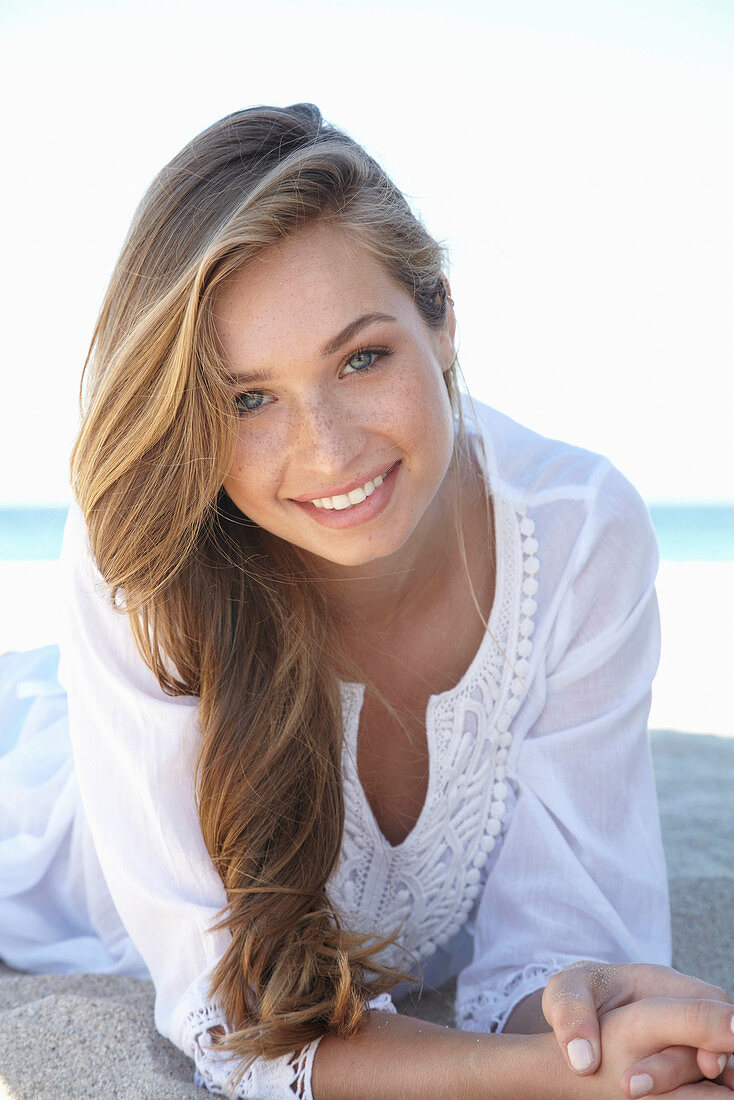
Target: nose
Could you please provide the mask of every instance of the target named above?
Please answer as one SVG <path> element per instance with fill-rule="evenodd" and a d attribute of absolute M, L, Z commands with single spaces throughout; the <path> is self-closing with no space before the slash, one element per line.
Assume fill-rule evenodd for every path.
<path fill-rule="evenodd" d="M 291 455 L 296 468 L 303 474 L 334 480 L 339 474 L 352 471 L 354 461 L 361 449 L 361 434 L 354 408 L 332 397 L 331 400 L 312 401 L 305 405 L 300 406 L 294 419 Z"/>

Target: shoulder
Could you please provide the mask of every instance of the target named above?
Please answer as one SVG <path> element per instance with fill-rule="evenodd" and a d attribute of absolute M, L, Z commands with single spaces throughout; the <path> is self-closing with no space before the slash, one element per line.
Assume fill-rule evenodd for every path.
<path fill-rule="evenodd" d="M 60 560 L 62 571 L 67 580 L 73 578 L 77 583 L 83 579 L 92 580 L 98 584 L 103 583 L 101 575 L 97 569 L 91 550 L 88 531 L 84 515 L 77 501 L 73 499 L 70 504 L 64 529 Z"/>
<path fill-rule="evenodd" d="M 657 543 L 646 503 L 632 482 L 605 456 L 561 441 L 544 437 L 487 406 L 475 403 L 477 424 L 484 446 L 491 493 L 512 505 L 499 510 L 511 526 L 513 510 L 527 516 L 533 524 L 533 553 L 539 561 L 536 627 L 551 649 L 564 649 L 583 623 L 584 633 L 605 629 L 628 615 L 631 609 L 653 593 L 659 558 Z M 508 535 L 504 544 L 511 547 L 513 539 Z"/>
<path fill-rule="evenodd" d="M 67 610 L 73 607 L 77 615 L 82 609 L 87 620 L 107 620 L 111 623 L 120 616 L 113 611 L 113 605 L 120 606 L 120 597 L 115 595 L 98 568 L 92 549 L 89 532 L 83 511 L 76 500 L 71 500 L 65 525 L 59 562 L 60 574 Z"/>
<path fill-rule="evenodd" d="M 143 657 L 136 638 L 136 627 L 143 622 L 132 623 L 133 612 L 127 610 L 124 590 L 112 588 L 103 576 L 95 560 L 84 515 L 78 503 L 74 500 L 70 506 L 65 526 L 60 559 L 60 573 L 63 592 L 60 637 L 60 678 L 67 687 L 67 670 L 74 665 L 80 666 L 82 679 L 89 680 L 83 666 L 91 667 L 90 655 L 101 662 L 97 685 L 108 683 L 114 677 L 119 687 L 133 690 L 156 702 L 164 702 L 171 708 L 195 705 L 199 697 L 181 694 L 172 695 L 163 690 L 148 660 Z M 160 665 L 171 680 L 180 680 L 181 676 L 170 656 L 161 650 L 158 654 Z"/>
<path fill-rule="evenodd" d="M 492 492 L 532 515 L 545 529 L 546 540 L 577 543 L 592 539 L 601 531 L 630 548 L 630 535 L 636 534 L 648 542 L 652 531 L 648 508 L 638 490 L 607 457 L 567 442 L 543 436 L 483 403 L 472 401 L 467 411 L 483 446 L 488 478 Z"/>
<path fill-rule="evenodd" d="M 472 400 L 463 406 L 469 423 L 474 422 L 476 434 L 480 437 L 484 448 L 490 482 L 494 481 L 492 489 L 527 506 L 536 499 L 552 494 L 559 497 L 566 491 L 569 496 L 580 498 L 591 495 L 595 486 L 611 465 L 603 455 L 560 440 L 541 435 L 486 404 Z"/>

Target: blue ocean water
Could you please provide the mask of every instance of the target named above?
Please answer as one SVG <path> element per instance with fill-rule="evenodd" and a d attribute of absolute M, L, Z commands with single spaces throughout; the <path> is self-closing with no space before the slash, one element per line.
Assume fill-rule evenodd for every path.
<path fill-rule="evenodd" d="M 671 561 L 734 561 L 734 505 L 723 506 L 709 505 L 653 505 L 649 509 L 660 547 L 661 559 Z"/>
<path fill-rule="evenodd" d="M 21 506 L 17 507 L 0 507 L 0 560 L 53 560 L 59 557 L 64 526 L 68 509 L 62 506 L 56 507 L 42 507 Z"/>
<path fill-rule="evenodd" d="M 734 561 L 734 504 L 728 505 L 651 505 L 650 512 L 659 543 L 662 561 Z M 52 560 L 58 557 L 67 509 L 63 507 L 0 507 L 0 560 Z"/>

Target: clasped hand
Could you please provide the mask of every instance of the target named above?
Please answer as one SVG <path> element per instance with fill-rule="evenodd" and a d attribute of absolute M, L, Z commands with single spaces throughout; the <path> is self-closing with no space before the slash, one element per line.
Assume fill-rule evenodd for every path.
<path fill-rule="evenodd" d="M 734 1061 L 729 1060 L 734 1048 L 734 1015 L 730 998 L 723 990 L 665 967 L 636 964 L 614 965 L 583 961 L 569 966 L 549 980 L 542 998 L 543 1013 L 575 1074 L 588 1078 L 587 1096 L 609 1097 L 615 1080 L 622 1095 L 631 1098 L 665 1095 L 670 1100 L 706 1100 L 721 1094 L 722 1100 L 734 1090 Z"/>

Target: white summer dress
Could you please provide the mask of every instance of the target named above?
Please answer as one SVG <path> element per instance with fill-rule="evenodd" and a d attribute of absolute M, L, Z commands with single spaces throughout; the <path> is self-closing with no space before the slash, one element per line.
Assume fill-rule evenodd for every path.
<path fill-rule="evenodd" d="M 343 683 L 345 816 L 342 854 L 329 891 L 351 925 L 387 934 L 402 923 L 401 947 L 419 959 L 426 986 L 457 974 L 457 1026 L 480 1031 L 500 1030 L 515 1004 L 565 965 L 580 958 L 669 964 L 671 955 L 667 885 L 647 731 L 652 679 L 659 659 L 659 618 L 654 586 L 659 554 L 647 510 L 636 489 L 602 456 L 536 435 L 491 408 L 477 404 L 476 432 L 494 505 L 497 561 L 495 598 L 487 634 L 457 686 L 429 699 L 426 717 L 429 775 L 425 804 L 411 833 L 395 847 L 382 836 L 359 781 L 355 746 L 364 687 Z M 0 956 L 13 968 L 42 972 L 93 971 L 153 978 L 156 1028 L 195 1061 L 195 1080 L 215 1093 L 268 1100 L 311 1100 L 311 1066 L 317 1043 L 274 1061 L 256 1060 L 235 1093 L 224 1091 L 235 1062 L 210 1046 L 207 1028 L 227 1022 L 206 995 L 207 977 L 226 947 L 229 933 L 207 931 L 227 898 L 203 842 L 196 809 L 193 772 L 199 734 L 196 699 L 166 697 L 136 651 L 126 619 L 112 608 L 90 555 L 80 510 L 71 507 L 61 559 L 68 598 L 58 683 L 56 647 L 0 658 Z"/>

